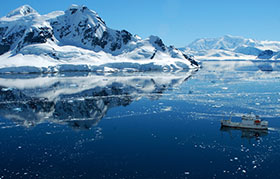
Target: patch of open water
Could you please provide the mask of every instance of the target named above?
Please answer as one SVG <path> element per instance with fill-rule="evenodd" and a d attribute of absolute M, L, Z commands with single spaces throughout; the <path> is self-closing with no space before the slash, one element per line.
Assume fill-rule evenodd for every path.
<path fill-rule="evenodd" d="M 39 76 L 1 76 L 0 81 L 0 154 L 0 178 L 157 178 L 279 178 L 280 152 L 280 78 L 279 63 L 233 61 L 225 62 L 209 61 L 203 63 L 203 68 L 196 72 L 178 73 L 162 73 L 98 74 L 66 74 Z M 243 113 L 253 113 L 268 121 L 270 128 L 267 132 L 259 132 L 247 130 L 220 129 L 220 119 L 228 118 L 231 111 L 234 115 L 233 120 L 238 120 Z"/>

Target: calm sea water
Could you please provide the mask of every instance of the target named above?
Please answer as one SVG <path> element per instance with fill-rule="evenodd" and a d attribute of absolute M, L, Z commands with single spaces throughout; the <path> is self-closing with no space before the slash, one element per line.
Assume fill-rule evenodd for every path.
<path fill-rule="evenodd" d="M 204 61 L 203 68 L 198 71 L 175 73 L 140 73 L 118 74 L 93 74 L 77 73 L 49 75 L 0 75 L 0 178 L 280 178 L 280 63 L 233 61 L 224 62 L 210 61 Z M 234 113 L 233 120 L 239 121 L 241 115 L 247 113 L 253 113 L 258 115 L 269 122 L 269 130 L 265 132 L 242 130 L 220 129 L 220 120 L 229 117 L 230 113 Z"/>

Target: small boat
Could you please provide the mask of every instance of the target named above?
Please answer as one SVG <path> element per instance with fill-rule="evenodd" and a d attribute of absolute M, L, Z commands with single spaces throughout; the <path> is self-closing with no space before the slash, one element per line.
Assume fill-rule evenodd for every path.
<path fill-rule="evenodd" d="M 250 114 L 252 115 L 243 115 L 241 118 L 241 122 L 232 122 L 231 120 L 232 116 L 227 120 L 221 120 L 221 126 L 224 127 L 238 128 L 249 129 L 266 130 L 268 129 L 268 121 L 262 121 L 258 115 L 254 115 Z"/>

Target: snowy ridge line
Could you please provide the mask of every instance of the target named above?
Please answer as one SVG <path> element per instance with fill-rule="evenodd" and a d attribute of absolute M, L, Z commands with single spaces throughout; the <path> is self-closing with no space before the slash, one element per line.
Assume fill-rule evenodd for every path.
<path fill-rule="evenodd" d="M 275 60 L 280 59 L 280 41 L 260 41 L 237 36 L 225 35 L 226 36 L 215 38 L 204 38 L 198 39 L 194 41 L 185 47 L 180 49 L 186 53 L 189 53 L 195 56 L 197 59 L 202 60 L 212 61 L 219 60 L 241 60 L 241 61 L 245 59 L 254 61 L 258 61 Z"/>
<path fill-rule="evenodd" d="M 48 73 L 72 71 L 123 71 L 127 70 L 136 71 L 174 71 L 188 69 L 199 68 L 200 64 L 191 56 L 172 46 L 166 46 L 160 38 L 156 36 L 151 36 L 145 39 L 141 39 L 138 35 L 133 35 L 125 30 L 115 30 L 107 27 L 105 21 L 95 12 L 84 6 L 71 5 L 65 12 L 59 11 L 50 13 L 45 15 L 41 15 L 30 6 L 26 5 L 14 10 L 4 17 L 0 18 L 0 73 Z"/>

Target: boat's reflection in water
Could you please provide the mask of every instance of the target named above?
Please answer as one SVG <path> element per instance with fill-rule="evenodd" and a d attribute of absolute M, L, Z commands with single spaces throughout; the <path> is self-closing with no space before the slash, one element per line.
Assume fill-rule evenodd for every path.
<path fill-rule="evenodd" d="M 242 138 L 251 139 L 255 139 L 257 140 L 268 135 L 268 130 L 264 130 L 248 129 L 237 128 L 227 127 L 224 126 L 220 128 L 220 131 L 223 133 L 227 133 L 229 134 L 231 138 L 233 138 L 235 137 L 240 135 L 241 139 Z M 241 135 L 239 133 L 240 130 L 241 134 Z"/>

